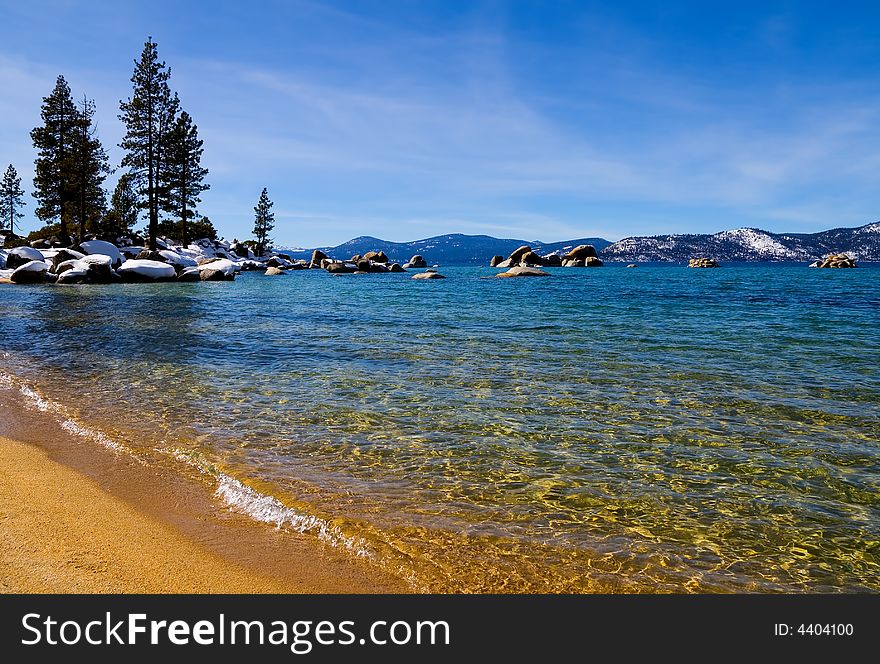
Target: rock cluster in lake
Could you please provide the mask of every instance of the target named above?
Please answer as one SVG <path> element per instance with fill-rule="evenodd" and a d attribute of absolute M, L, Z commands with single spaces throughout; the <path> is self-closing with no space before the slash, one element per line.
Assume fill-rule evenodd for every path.
<path fill-rule="evenodd" d="M 584 244 L 573 248 L 564 254 L 553 253 L 541 256 L 528 245 L 521 246 L 514 250 L 506 260 L 500 255 L 494 256 L 490 262 L 490 267 L 510 269 L 519 267 L 526 268 L 557 267 L 600 267 L 604 264 L 598 257 L 596 250 L 593 246 Z M 525 276 L 525 274 L 513 274 L 509 273 L 503 273 L 509 276 Z"/>
<path fill-rule="evenodd" d="M 810 267 L 825 268 L 853 268 L 857 267 L 857 262 L 848 255 L 844 253 L 832 254 L 810 265 Z"/>
<path fill-rule="evenodd" d="M 689 268 L 717 268 L 721 266 L 714 260 L 709 258 L 701 257 L 703 258 L 693 258 L 689 260 L 688 265 Z"/>
<path fill-rule="evenodd" d="M 323 269 L 334 275 L 345 274 L 366 274 L 403 273 L 408 269 L 427 268 L 427 261 L 420 255 L 415 255 L 402 266 L 397 262 L 391 262 L 388 256 L 382 251 L 369 251 L 362 254 L 356 254 L 347 260 L 342 260 L 331 258 L 321 250 L 314 250 L 308 266 L 313 269 Z"/>
<path fill-rule="evenodd" d="M 160 282 L 227 281 L 234 280 L 236 274 L 244 270 L 291 269 L 306 267 L 279 255 L 258 258 L 243 244 L 201 239 L 184 248 L 164 239 L 157 240 L 157 250 L 150 250 L 141 246 L 117 244 L 97 239 L 90 239 L 70 246 L 52 246 L 59 244 L 44 240 L 35 241 L 32 245 L 0 250 L 0 280 L 20 284 L 58 283 L 63 284 L 94 284 Z"/>

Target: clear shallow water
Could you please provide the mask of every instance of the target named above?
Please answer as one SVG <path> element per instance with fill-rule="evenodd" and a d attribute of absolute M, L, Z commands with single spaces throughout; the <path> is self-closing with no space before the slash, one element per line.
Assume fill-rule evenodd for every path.
<path fill-rule="evenodd" d="M 444 268 L 446 281 L 413 282 L 407 275 L 332 276 L 316 270 L 272 278 L 247 273 L 233 283 L 36 288 L 8 287 L 0 290 L 0 349 L 4 367 L 50 400 L 68 405 L 79 421 L 130 447 L 161 448 L 202 460 L 321 525 L 332 544 L 351 546 L 424 589 L 474 591 L 880 591 L 880 269 L 810 270 L 802 266 L 752 265 L 701 271 L 672 266 L 554 270 L 550 279 L 495 280 L 489 268 Z"/>

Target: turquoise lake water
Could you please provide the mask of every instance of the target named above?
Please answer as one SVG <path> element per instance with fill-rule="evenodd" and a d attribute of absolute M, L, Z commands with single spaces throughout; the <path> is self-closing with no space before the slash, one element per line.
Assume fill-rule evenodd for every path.
<path fill-rule="evenodd" d="M 331 276 L 322 271 L 301 271 L 274 278 L 250 272 L 229 283 L 0 288 L 0 360 L 3 371 L 98 437 L 135 449 L 156 449 L 215 474 L 219 494 L 232 508 L 316 535 L 403 576 L 419 590 L 548 592 L 552 591 L 880 591 L 880 269 L 817 270 L 785 265 L 734 265 L 711 271 L 664 266 L 553 269 L 550 279 L 494 279 L 491 268 L 441 268 L 446 280 L 414 281 L 404 274 Z"/>

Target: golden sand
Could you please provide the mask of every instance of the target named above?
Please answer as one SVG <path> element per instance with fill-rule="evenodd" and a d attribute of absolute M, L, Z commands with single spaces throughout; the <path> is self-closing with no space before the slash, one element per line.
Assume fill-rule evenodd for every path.
<path fill-rule="evenodd" d="M 163 593 L 382 592 L 403 590 L 392 578 L 374 577 L 368 568 L 326 552 L 318 541 L 279 541 L 280 534 L 261 524 L 242 523 L 233 519 L 228 523 L 191 515 L 190 521 L 198 526 L 181 529 L 175 523 L 157 517 L 162 505 L 145 510 L 112 493 L 96 481 L 52 459 L 46 451 L 32 445 L 0 437 L 0 593 Z M 175 501 L 173 495 L 158 500 Z"/>

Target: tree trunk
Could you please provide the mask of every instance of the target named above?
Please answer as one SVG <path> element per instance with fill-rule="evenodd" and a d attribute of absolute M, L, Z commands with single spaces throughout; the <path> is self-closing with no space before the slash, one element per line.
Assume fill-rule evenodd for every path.
<path fill-rule="evenodd" d="M 147 103 L 148 135 L 147 157 L 148 163 L 148 194 L 149 234 L 148 248 L 154 251 L 157 247 L 156 238 L 158 222 L 158 211 L 157 207 L 154 164 L 154 137 L 153 114 L 154 110 L 152 96 L 148 91 Z"/>
<path fill-rule="evenodd" d="M 66 199 L 65 184 L 65 138 L 65 117 L 63 109 L 60 116 L 59 129 L 58 168 L 59 202 L 59 213 L 60 235 L 63 243 L 67 244 L 68 240 L 67 226 L 65 216 Z"/>

